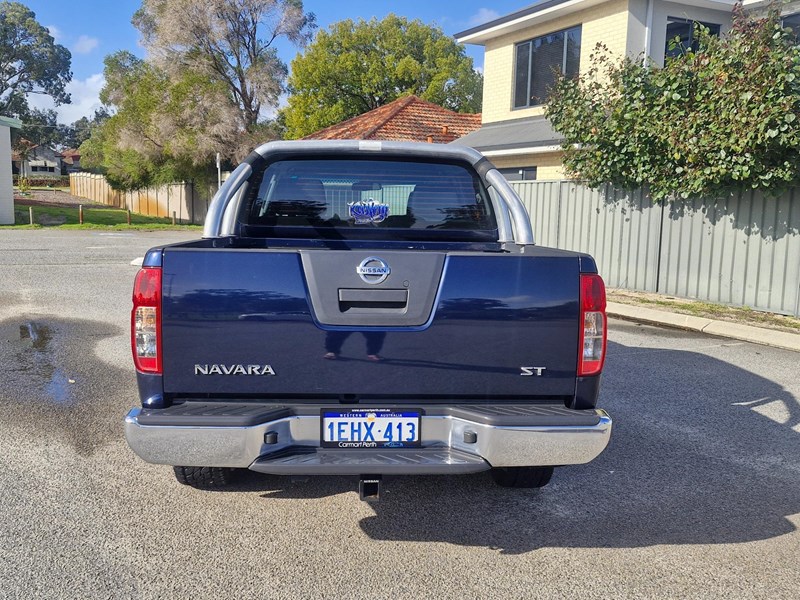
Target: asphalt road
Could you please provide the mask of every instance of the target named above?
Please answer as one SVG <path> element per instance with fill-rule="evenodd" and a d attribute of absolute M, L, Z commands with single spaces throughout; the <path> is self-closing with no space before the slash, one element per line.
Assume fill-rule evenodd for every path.
<path fill-rule="evenodd" d="M 181 234 L 30 231 L 0 232 L 0 598 L 261 598 L 310 597 L 423 598 L 797 598 L 800 594 L 800 354 L 733 341 L 613 321 L 601 403 L 614 416 L 615 428 L 610 448 L 592 464 L 558 469 L 551 484 L 542 490 L 508 490 L 495 487 L 486 474 L 455 477 L 400 477 L 386 480 L 384 500 L 374 506 L 358 501 L 355 478 L 284 478 L 253 475 L 228 492 L 200 492 L 177 484 L 169 468 L 145 464 L 131 453 L 123 438 L 122 417 L 136 401 L 127 330 L 133 267 L 128 263 L 154 244 L 181 240 Z"/>

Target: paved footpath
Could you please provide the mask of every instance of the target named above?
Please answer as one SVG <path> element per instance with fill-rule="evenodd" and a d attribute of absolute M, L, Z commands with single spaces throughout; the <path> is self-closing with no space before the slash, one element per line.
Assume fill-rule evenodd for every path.
<path fill-rule="evenodd" d="M 612 320 L 601 404 L 614 416 L 615 428 L 609 449 L 594 463 L 557 470 L 551 485 L 539 491 L 495 488 L 486 474 L 454 477 L 396 477 L 387 480 L 384 499 L 375 507 L 358 501 L 355 478 L 248 477 L 236 489 L 203 493 L 177 484 L 168 468 L 142 463 L 128 449 L 122 435 L 122 417 L 137 398 L 127 339 L 131 284 L 136 268 L 128 264 L 152 245 L 181 240 L 181 233 L 103 234 L 99 232 L 0 231 L 0 549 L 0 598 L 377 598 L 798 598 L 800 554 L 800 388 L 797 353 L 714 336 Z"/>
<path fill-rule="evenodd" d="M 608 302 L 608 315 L 639 323 L 643 323 L 694 331 L 744 341 L 800 352 L 800 333 L 793 333 L 771 329 L 689 315 L 675 313 L 628 304 Z"/>

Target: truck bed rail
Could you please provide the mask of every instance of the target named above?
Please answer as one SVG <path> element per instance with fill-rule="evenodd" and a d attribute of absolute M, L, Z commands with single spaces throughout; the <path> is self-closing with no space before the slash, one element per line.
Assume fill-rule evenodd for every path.
<path fill-rule="evenodd" d="M 390 156 L 406 157 L 411 156 L 465 161 L 472 165 L 487 185 L 493 187 L 497 193 L 492 200 L 498 227 L 498 242 L 504 243 L 513 242 L 519 245 L 534 245 L 534 240 L 529 216 L 520 198 L 492 163 L 476 150 L 461 146 L 404 142 L 343 141 L 309 141 L 271 142 L 258 147 L 233 172 L 215 195 L 209 208 L 204 227 L 203 238 L 212 238 L 233 235 L 242 187 L 258 165 L 275 157 L 295 155 L 334 154 L 341 156 L 380 152 Z"/>

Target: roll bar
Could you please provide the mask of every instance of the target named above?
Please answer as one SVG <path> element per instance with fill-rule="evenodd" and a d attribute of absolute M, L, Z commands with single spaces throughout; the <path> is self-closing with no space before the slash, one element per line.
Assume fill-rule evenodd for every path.
<path fill-rule="evenodd" d="M 241 164 L 235 169 L 213 197 L 207 213 L 204 225 L 203 238 L 215 238 L 224 235 L 229 235 L 233 232 L 222 232 L 222 225 L 226 210 L 242 184 L 248 180 L 253 171 L 252 165 L 246 162 Z"/>
<path fill-rule="evenodd" d="M 485 179 L 491 186 L 495 188 L 510 212 L 511 218 L 513 225 L 513 238 L 515 242 L 520 245 L 534 245 L 534 239 L 530 219 L 527 211 L 523 203 L 515 191 L 509 184 L 505 178 L 496 168 L 492 168 L 485 174 Z"/>
<path fill-rule="evenodd" d="M 312 141 L 270 142 L 259 147 L 253 152 L 235 169 L 213 198 L 206 217 L 203 234 L 204 239 L 233 235 L 240 188 L 246 183 L 256 166 L 270 159 L 287 156 L 332 155 L 362 154 L 372 152 L 397 156 L 401 158 L 426 157 L 465 161 L 472 165 L 488 185 L 495 189 L 498 200 L 492 199 L 498 227 L 498 241 L 502 243 L 512 242 L 521 245 L 533 245 L 534 241 L 530 219 L 523 203 L 515 191 L 495 167 L 476 150 L 462 146 L 404 142 L 390 142 L 337 140 L 333 141 Z"/>

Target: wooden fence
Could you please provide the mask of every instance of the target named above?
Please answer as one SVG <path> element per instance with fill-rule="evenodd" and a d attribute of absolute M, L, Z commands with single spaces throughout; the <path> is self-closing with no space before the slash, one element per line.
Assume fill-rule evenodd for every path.
<path fill-rule="evenodd" d="M 212 197 L 216 190 L 216 186 L 199 186 L 189 182 L 176 183 L 125 192 L 114 190 L 108 183 L 103 175 L 84 173 L 72 173 L 70 177 L 70 193 L 75 196 L 85 198 L 93 202 L 122 209 L 147 216 L 171 218 L 173 214 L 178 222 L 183 223 L 203 224 Z"/>

